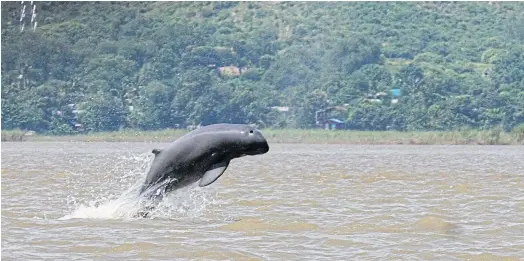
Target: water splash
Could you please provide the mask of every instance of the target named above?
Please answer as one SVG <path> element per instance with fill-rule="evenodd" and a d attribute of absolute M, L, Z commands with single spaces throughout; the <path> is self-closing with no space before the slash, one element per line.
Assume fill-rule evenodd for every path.
<path fill-rule="evenodd" d="M 73 212 L 59 219 L 64 220 L 76 218 L 99 219 L 107 219 L 130 218 L 134 216 L 132 213 L 139 211 L 139 206 L 136 193 L 132 193 L 141 185 L 141 180 L 139 180 L 128 190 L 119 197 L 113 200 L 112 195 L 104 196 L 97 195 L 95 198 L 90 200 L 86 203 L 81 203 L 82 201 L 73 197 L 68 200 L 68 203 L 74 206 Z"/>
<path fill-rule="evenodd" d="M 67 199 L 67 203 L 70 209 L 70 213 L 60 218 L 60 220 L 77 219 L 130 219 L 139 218 L 144 210 L 144 206 L 150 204 L 147 200 L 138 196 L 148 170 L 153 158 L 151 153 L 137 155 L 123 156 L 111 167 L 102 165 L 99 171 L 94 171 L 97 178 L 91 188 L 86 188 L 81 178 L 86 173 L 70 173 L 68 183 L 71 193 Z M 216 204 L 214 193 L 199 187 L 195 184 L 171 192 L 160 201 L 155 203 L 154 209 L 148 211 L 146 218 L 170 218 L 176 216 L 198 216 L 205 213 L 206 207 L 212 204 Z"/>
<path fill-rule="evenodd" d="M 209 189 L 204 189 L 198 186 L 196 182 L 192 185 L 178 189 L 169 193 L 156 205 L 154 209 L 149 212 L 147 216 L 149 218 L 168 218 L 178 216 L 184 216 L 195 217 L 204 214 L 208 206 L 217 204 L 215 194 L 209 192 Z"/>

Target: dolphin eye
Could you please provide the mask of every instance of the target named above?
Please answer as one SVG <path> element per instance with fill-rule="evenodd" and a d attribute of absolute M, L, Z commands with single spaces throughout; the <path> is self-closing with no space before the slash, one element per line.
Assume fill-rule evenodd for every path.
<path fill-rule="evenodd" d="M 249 134 L 253 134 L 254 132 L 255 131 L 251 130 L 250 129 Z"/>

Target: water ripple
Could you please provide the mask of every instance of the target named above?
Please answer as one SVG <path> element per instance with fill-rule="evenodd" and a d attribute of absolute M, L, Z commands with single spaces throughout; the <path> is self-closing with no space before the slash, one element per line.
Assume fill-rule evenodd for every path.
<path fill-rule="evenodd" d="M 166 144 L 129 143 L 36 143 L 2 143 L 2 257 L 6 260 L 106 260 L 121 259 L 188 260 L 341 260 L 352 259 L 375 260 L 395 259 L 480 260 L 518 260 L 524 258 L 524 147 L 518 146 L 378 146 L 275 144 L 267 155 L 234 159 L 225 175 L 212 185 L 204 188 L 193 186 L 170 195 L 150 218 L 134 218 L 133 194 L 140 185 L 151 159 L 150 150 Z"/>

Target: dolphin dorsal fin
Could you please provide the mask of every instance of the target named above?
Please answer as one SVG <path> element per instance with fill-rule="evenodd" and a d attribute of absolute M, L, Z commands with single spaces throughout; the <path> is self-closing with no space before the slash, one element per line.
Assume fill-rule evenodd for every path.
<path fill-rule="evenodd" d="M 154 149 L 153 148 L 152 153 L 156 155 L 155 156 L 162 152 L 162 149 Z"/>
<path fill-rule="evenodd" d="M 205 173 L 201 179 L 198 186 L 203 187 L 211 184 L 214 182 L 224 173 L 228 166 L 230 161 L 226 160 L 227 161 L 220 162 L 212 165 Z"/>

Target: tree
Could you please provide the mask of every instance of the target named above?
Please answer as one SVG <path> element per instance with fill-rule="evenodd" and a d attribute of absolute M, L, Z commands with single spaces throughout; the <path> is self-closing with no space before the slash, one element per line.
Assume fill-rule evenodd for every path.
<path fill-rule="evenodd" d="M 376 64 L 380 62 L 380 53 L 381 55 L 380 47 L 370 39 L 366 37 L 356 35 L 353 37 L 337 41 L 332 49 L 327 56 L 329 66 L 330 70 L 340 72 L 346 74 L 350 74 L 357 70 L 364 65 L 369 64 Z"/>
<path fill-rule="evenodd" d="M 124 108 L 120 99 L 116 97 L 106 96 L 99 94 L 89 97 L 87 102 L 81 106 L 82 114 L 80 114 L 79 119 L 84 125 L 85 130 L 90 131 L 115 131 L 125 126 L 126 122 L 126 111 Z"/>
<path fill-rule="evenodd" d="M 264 75 L 263 81 L 267 82 L 281 90 L 296 86 L 305 85 L 312 85 L 318 81 L 318 75 L 321 69 L 320 58 L 318 55 L 305 46 L 300 46 L 298 47 L 294 47 L 287 50 L 278 55 L 275 62 L 274 61 Z"/>
<path fill-rule="evenodd" d="M 173 125 L 183 123 L 172 117 L 170 107 L 175 93 L 174 89 L 158 81 L 154 81 L 139 89 L 139 97 L 131 113 L 132 125 L 145 129 L 154 129 L 169 128 L 175 126 Z"/>
<path fill-rule="evenodd" d="M 293 92 L 290 104 L 292 109 L 291 110 L 292 117 L 294 122 L 292 127 L 303 128 L 313 128 L 316 126 L 315 117 L 315 113 L 317 110 L 324 109 L 328 107 L 328 102 L 327 104 L 328 97 L 326 92 L 317 89 L 310 92 L 308 92 L 306 88 L 301 86 L 294 89 Z"/>
<path fill-rule="evenodd" d="M 2 2 L 2 78 L 2 129 L 25 128 L 48 133 L 69 133 L 69 117 L 59 116 L 69 113 L 68 104 L 77 104 L 90 130 L 114 130 L 123 127 L 137 127 L 145 129 L 169 128 L 178 125 L 224 122 L 255 123 L 262 126 L 313 128 L 314 112 L 327 107 L 342 106 L 350 109 L 348 115 L 341 109 L 335 116 L 348 119 L 352 128 L 364 129 L 429 130 L 447 130 L 465 127 L 490 129 L 500 125 L 507 131 L 524 121 L 524 64 L 521 21 L 524 5 L 477 3 L 276 3 L 269 8 L 263 3 L 221 3 L 201 2 L 172 4 L 166 3 L 82 3 L 76 2 L 38 3 L 38 25 L 35 31 L 28 27 L 22 32 L 20 28 L 21 2 Z M 225 77 L 221 75 L 218 67 L 235 66 L 240 73 Z M 290 106 L 289 114 L 271 110 L 272 106 Z M 401 97 L 389 96 L 391 89 L 401 89 Z M 501 13 L 510 14 L 504 18 Z"/>

